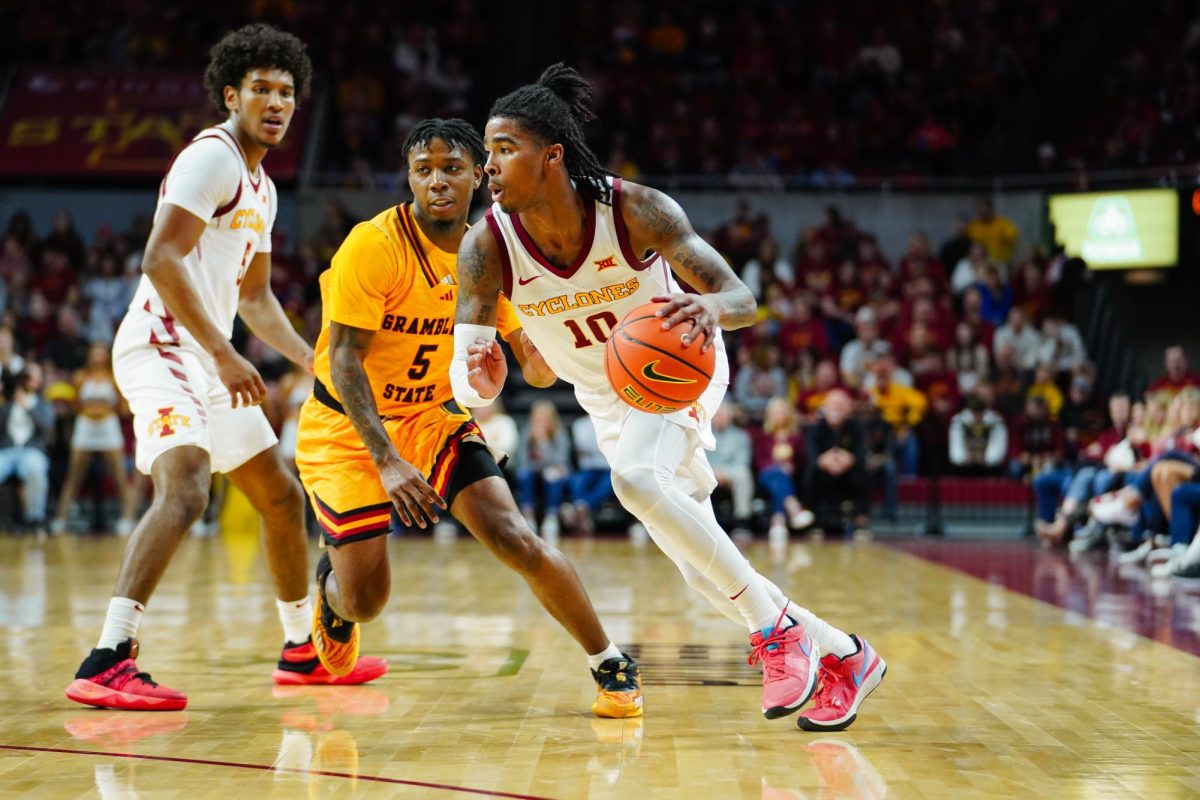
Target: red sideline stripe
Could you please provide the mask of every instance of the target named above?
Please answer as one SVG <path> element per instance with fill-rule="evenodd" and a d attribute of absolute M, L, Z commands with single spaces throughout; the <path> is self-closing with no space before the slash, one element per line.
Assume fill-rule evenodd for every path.
<path fill-rule="evenodd" d="M 0 750 L 19 751 L 103 757 L 112 757 L 139 760 L 256 770 L 267 772 L 281 772 L 339 778 L 467 793 L 492 797 L 513 798 L 517 800 L 555 800 L 549 797 L 505 792 L 445 784 L 332 771 L 303 769 L 251 763 L 102 751 L 93 751 L 0 744 Z"/>

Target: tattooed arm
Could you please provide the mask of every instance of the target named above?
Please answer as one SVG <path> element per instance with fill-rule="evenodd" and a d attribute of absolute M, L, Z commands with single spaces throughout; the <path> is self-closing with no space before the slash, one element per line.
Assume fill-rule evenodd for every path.
<path fill-rule="evenodd" d="M 655 189 L 623 181 L 620 212 L 627 229 L 632 249 L 639 255 L 652 251 L 659 253 L 682 279 L 702 293 L 698 295 L 683 294 L 663 295 L 653 299 L 665 303 L 658 313 L 664 318 L 664 330 L 691 320 L 693 327 L 683 338 L 685 346 L 700 336 L 704 337 L 703 349 L 708 349 L 716 326 L 728 330 L 750 326 L 755 320 L 757 307 L 751 291 L 735 274 L 718 252 L 695 232 L 683 210 L 676 201 Z"/>
<path fill-rule="evenodd" d="M 369 452 L 378 470 L 382 483 L 404 524 L 426 528 L 426 518 L 431 523 L 438 522 L 437 508 L 446 508 L 445 504 L 415 467 L 401 457 L 386 431 L 380 418 L 372 387 L 363 363 L 375 332 L 330 321 L 330 362 L 331 378 L 346 414 Z"/>
<path fill-rule="evenodd" d="M 460 245 L 457 264 L 459 287 L 454 330 L 455 352 L 449 373 L 456 402 L 466 407 L 478 407 L 490 404 L 499 393 L 507 376 L 507 362 L 496 339 L 497 302 L 501 289 L 501 259 L 498 246 L 487 225 L 480 224 L 468 230 Z"/>

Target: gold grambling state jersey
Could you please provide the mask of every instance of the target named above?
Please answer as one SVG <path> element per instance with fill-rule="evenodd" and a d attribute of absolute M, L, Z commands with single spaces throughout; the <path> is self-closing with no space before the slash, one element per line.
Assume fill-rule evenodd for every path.
<path fill-rule="evenodd" d="M 588 414 L 601 414 L 621 401 L 608 383 L 604 367 L 605 341 L 626 314 L 655 296 L 681 292 L 665 259 L 655 252 L 645 261 L 632 251 L 620 210 L 623 183 L 620 178 L 610 178 L 611 205 L 594 201 L 587 210 L 583 246 L 576 261 L 564 269 L 557 268 L 542 255 L 522 225 L 519 214 L 507 214 L 496 203 L 485 214 L 485 221 L 501 248 L 504 295 L 510 299 L 525 332 L 558 376 L 573 385 L 577 399 Z M 715 342 L 719 379 L 727 382 L 728 364 L 719 330 Z"/>

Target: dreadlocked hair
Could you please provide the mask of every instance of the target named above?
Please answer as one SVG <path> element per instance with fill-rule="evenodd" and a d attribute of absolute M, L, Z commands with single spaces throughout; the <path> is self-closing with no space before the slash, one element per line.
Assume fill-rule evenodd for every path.
<path fill-rule="evenodd" d="M 212 101 L 220 111 L 225 112 L 224 90 L 226 86 L 240 87 L 244 78 L 250 71 L 258 69 L 278 69 L 291 74 L 298 97 L 302 96 L 307 88 L 312 74 L 312 65 L 303 43 L 294 35 L 265 24 L 251 24 L 228 33 L 210 49 L 210 60 L 204 74 L 204 84 Z"/>
<path fill-rule="evenodd" d="M 560 62 L 547 68 L 536 83 L 523 86 L 499 99 L 492 106 L 489 117 L 502 117 L 514 120 L 548 144 L 559 143 L 564 146 L 564 158 L 568 174 L 575 182 L 577 190 L 587 200 L 611 204 L 610 189 L 607 179 L 609 175 L 586 143 L 582 126 L 598 117 L 593 108 L 596 95 L 595 88 L 574 69 Z"/>
<path fill-rule="evenodd" d="M 487 158 L 484 148 L 482 137 L 474 127 L 464 120 L 457 118 L 430 118 L 418 122 L 409 132 L 403 143 L 401 155 L 406 163 L 410 152 L 414 148 L 427 147 L 433 139 L 439 138 L 452 148 L 456 146 L 468 151 L 475 165 L 483 166 Z"/>

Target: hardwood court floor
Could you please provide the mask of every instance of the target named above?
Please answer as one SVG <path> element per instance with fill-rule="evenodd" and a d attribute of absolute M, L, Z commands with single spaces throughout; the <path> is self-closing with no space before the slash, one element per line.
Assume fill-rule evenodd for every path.
<path fill-rule="evenodd" d="M 123 543 L 111 538 L 5 539 L 0 579 L 0 796 L 50 798 L 471 797 L 606 798 L 868 798 L 897 797 L 1182 798 L 1200 796 L 1200 661 L 1194 656 L 879 544 L 794 544 L 784 553 L 753 546 L 749 557 L 803 603 L 853 632 L 865 633 L 890 664 L 888 676 L 851 730 L 817 736 L 796 730 L 792 720 L 765 721 L 759 711 L 758 676 L 745 665 L 745 636 L 688 591 L 665 556 L 621 541 L 564 541 L 615 640 L 637 652 L 646 673 L 646 717 L 639 721 L 596 720 L 587 711 L 594 691 L 580 651 L 538 606 L 524 586 L 472 541 L 392 540 L 395 594 L 384 616 L 364 630 L 365 652 L 388 656 L 393 671 L 372 687 L 279 689 L 269 679 L 281 639 L 257 541 L 244 528 L 219 539 L 185 541 L 143 624 L 141 666 L 192 697 L 186 712 L 158 714 L 93 711 L 65 700 L 62 691 L 99 629 Z"/>

